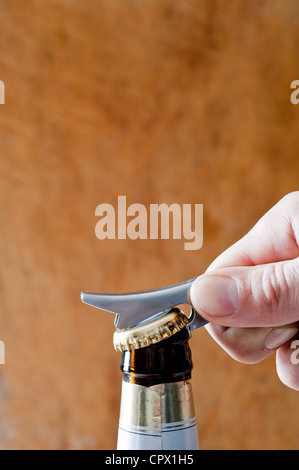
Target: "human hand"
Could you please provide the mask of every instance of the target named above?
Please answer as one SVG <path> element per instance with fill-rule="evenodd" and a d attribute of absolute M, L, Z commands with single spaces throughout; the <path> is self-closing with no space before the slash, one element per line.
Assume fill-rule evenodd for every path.
<path fill-rule="evenodd" d="M 236 360 L 247 363 L 257 363 L 276 351 L 276 363 L 278 376 L 284 384 L 299 391 L 299 365 L 290 359 L 293 351 L 291 347 L 293 341 L 299 338 L 298 332 L 299 320 L 299 191 L 287 195 L 259 220 L 249 233 L 219 256 L 209 267 L 205 274 L 198 277 L 191 287 L 190 295 L 191 301 L 198 313 L 211 322 L 206 327 L 211 336 Z"/>

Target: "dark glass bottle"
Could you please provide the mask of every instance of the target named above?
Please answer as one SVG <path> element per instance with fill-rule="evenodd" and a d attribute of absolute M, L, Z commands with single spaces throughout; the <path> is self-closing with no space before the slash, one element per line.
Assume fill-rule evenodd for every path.
<path fill-rule="evenodd" d="M 198 441 L 197 428 L 192 395 L 191 378 L 192 363 L 191 352 L 189 345 L 190 334 L 184 324 L 182 329 L 173 329 L 167 339 L 161 339 L 161 330 L 156 330 L 154 321 L 147 326 L 150 335 L 158 341 L 145 347 L 123 351 L 122 356 L 121 369 L 124 374 L 122 389 L 121 407 L 117 448 L 122 449 L 175 450 L 193 450 L 198 449 Z M 168 331 L 172 323 L 176 323 L 175 316 L 171 323 L 165 316 Z M 146 336 L 143 326 L 142 336 Z M 131 332 L 127 330 L 128 338 Z"/>

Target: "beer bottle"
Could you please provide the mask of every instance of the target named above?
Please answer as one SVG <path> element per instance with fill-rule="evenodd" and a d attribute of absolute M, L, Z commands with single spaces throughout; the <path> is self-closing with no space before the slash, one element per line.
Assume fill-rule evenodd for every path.
<path fill-rule="evenodd" d="M 122 352 L 121 369 L 123 373 L 120 416 L 117 446 L 117 450 L 198 450 L 198 434 L 193 402 L 191 379 L 192 362 L 189 341 L 191 334 L 187 327 L 188 319 L 179 309 L 174 308 L 164 315 L 148 323 L 142 324 L 132 328 L 114 331 L 114 345 L 115 349 Z"/>

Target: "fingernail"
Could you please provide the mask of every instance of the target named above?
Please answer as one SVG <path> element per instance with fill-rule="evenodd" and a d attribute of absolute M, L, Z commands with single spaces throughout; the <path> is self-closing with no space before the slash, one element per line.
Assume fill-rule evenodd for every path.
<path fill-rule="evenodd" d="M 267 349 L 276 349 L 295 336 L 298 331 L 298 328 L 294 327 L 279 327 L 281 328 L 276 328 L 274 329 L 266 336 L 264 344 Z"/>
<path fill-rule="evenodd" d="M 236 311 L 238 304 L 238 290 L 236 282 L 232 278 L 219 276 L 207 275 L 197 279 L 192 286 L 190 294 L 191 300 L 196 310 L 201 311 L 209 316 L 222 317 L 231 315 Z"/>

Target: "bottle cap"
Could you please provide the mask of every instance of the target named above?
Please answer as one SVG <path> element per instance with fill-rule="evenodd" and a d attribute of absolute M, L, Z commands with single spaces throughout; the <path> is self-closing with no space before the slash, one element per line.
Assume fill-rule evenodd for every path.
<path fill-rule="evenodd" d="M 114 348 L 118 351 L 126 351 L 143 348 L 166 339 L 175 334 L 188 325 L 189 321 L 186 315 L 177 308 L 173 308 L 163 316 L 151 322 L 128 329 L 124 329 L 116 330 L 113 337 Z"/>

